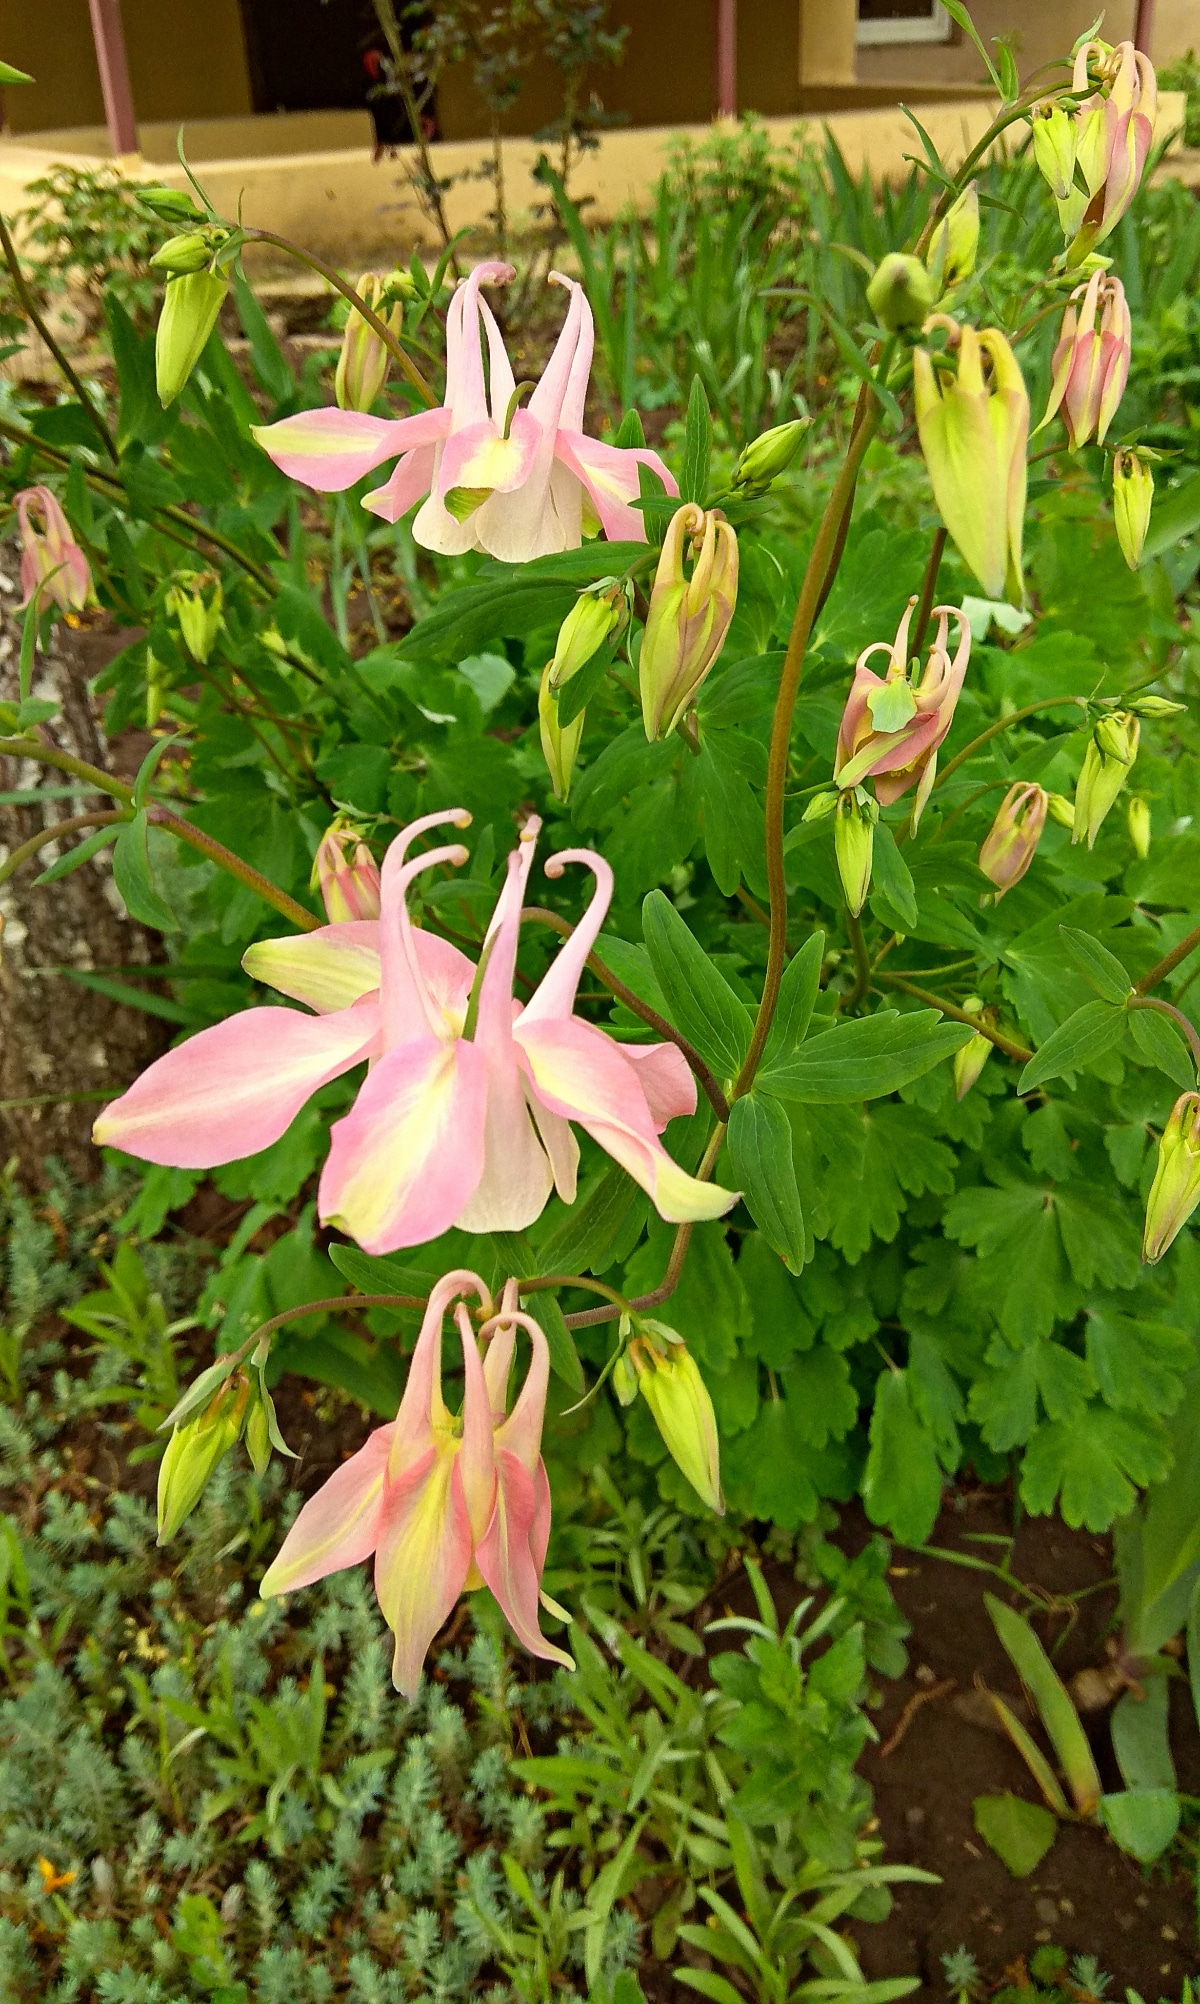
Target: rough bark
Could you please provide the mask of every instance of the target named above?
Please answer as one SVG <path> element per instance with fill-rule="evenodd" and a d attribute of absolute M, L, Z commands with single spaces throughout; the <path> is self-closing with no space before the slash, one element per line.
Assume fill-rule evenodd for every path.
<path fill-rule="evenodd" d="M 170 1032 L 160 1020 L 87 989 L 56 970 L 113 971 L 163 959 L 160 939 L 125 916 L 106 851 L 53 885 L 33 889 L 34 879 L 62 850 L 55 842 L 0 887 L 0 1167 L 15 1156 L 20 1179 L 32 1188 L 45 1186 L 47 1158 L 57 1157 L 72 1175 L 86 1180 L 97 1173 L 100 1159 L 89 1138 L 100 1097 L 125 1086 L 166 1045 Z M 129 636 L 98 626 L 69 627 L 57 620 L 49 650 L 35 662 L 35 693 L 58 700 L 61 714 L 43 728 L 55 746 L 126 777 L 130 757 L 116 758 L 104 738 L 87 684 Z M 81 799 L 51 798 L 34 805 L 0 805 L 0 857 L 67 817 L 109 804 L 96 795 Z M 0 698 L 15 698 L 20 645 L 15 553 L 8 544 L 0 549 Z M 33 760 L 0 758 L 0 791 L 55 785 L 63 776 Z M 136 746 L 119 747 L 136 758 Z"/>

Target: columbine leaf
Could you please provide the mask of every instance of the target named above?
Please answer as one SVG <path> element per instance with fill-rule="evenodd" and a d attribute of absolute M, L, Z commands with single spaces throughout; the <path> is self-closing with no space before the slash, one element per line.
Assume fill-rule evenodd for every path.
<path fill-rule="evenodd" d="M 1116 1045 L 1124 1032 L 1126 1011 L 1108 1001 L 1097 1000 L 1083 1005 L 1052 1033 L 1025 1067 L 1018 1083 L 1018 1092 L 1024 1094 L 1051 1079 L 1086 1067 Z"/>
<path fill-rule="evenodd" d="M 1037 1867 L 1051 1847 L 1057 1833 L 1057 1820 L 1044 1805 L 1006 1794 L 977 1797 L 973 1804 L 974 1825 L 978 1834 L 1016 1879 L 1028 1877 Z"/>
<path fill-rule="evenodd" d="M 763 1067 L 760 1083 L 781 1098 L 817 1104 L 843 1103 L 879 1097 L 907 1085 L 957 1050 L 972 1034 L 969 1026 L 943 1023 L 939 1011 L 929 1009 L 903 1014 L 889 1009 L 874 1016 L 842 1024 L 809 1039 L 795 1054 Z"/>
<path fill-rule="evenodd" d="M 1123 1004 L 1133 988 L 1133 983 L 1121 962 L 1093 936 L 1078 928 L 1060 925 L 1059 932 L 1067 952 L 1084 977 L 1102 998 L 1114 1004 Z"/>
<path fill-rule="evenodd" d="M 870 1428 L 870 1446 L 861 1490 L 867 1515 L 874 1524 L 890 1528 L 901 1542 L 919 1545 L 928 1539 L 941 1504 L 942 1474 L 933 1439 L 917 1417 L 910 1399 L 907 1372 L 889 1369 L 879 1374 Z"/>
<path fill-rule="evenodd" d="M 643 903 L 643 932 L 651 963 L 676 1027 L 725 1078 L 736 1075 L 749 1044 L 751 1025 L 749 1012 L 718 971 L 675 908 L 661 891 L 652 891 Z"/>
<path fill-rule="evenodd" d="M 805 1261 L 805 1227 L 802 1205 L 793 1163 L 791 1125 L 782 1106 L 767 1095 L 752 1092 L 735 1102 L 730 1114 L 728 1142 L 735 1184 L 741 1189 L 744 1202 L 770 1245 L 779 1253 L 792 1273 L 799 1273 Z"/>

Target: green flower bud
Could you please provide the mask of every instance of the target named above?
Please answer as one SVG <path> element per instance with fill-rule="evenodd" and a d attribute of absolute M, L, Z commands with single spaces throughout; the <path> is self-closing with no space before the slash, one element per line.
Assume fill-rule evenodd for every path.
<path fill-rule="evenodd" d="M 837 788 L 826 788 L 816 793 L 808 803 L 802 815 L 802 821 L 810 822 L 826 818 L 835 811 L 840 796 Z"/>
<path fill-rule="evenodd" d="M 1138 717 L 1153 720 L 1163 720 L 1185 713 L 1187 706 L 1158 696 L 1144 694 L 1129 701 L 1126 707 Z"/>
<path fill-rule="evenodd" d="M 213 572 L 181 572 L 176 574 L 164 600 L 165 609 L 177 622 L 186 647 L 194 660 L 202 665 L 208 661 L 223 621 L 223 590 L 219 577 Z"/>
<path fill-rule="evenodd" d="M 851 788 L 840 793 L 836 803 L 834 830 L 836 861 L 846 903 L 851 914 L 857 917 L 866 901 L 870 888 L 873 858 L 874 827 L 878 817 L 878 806 L 862 790 Z"/>
<path fill-rule="evenodd" d="M 1034 107 L 1031 116 L 1032 140 L 1035 161 L 1057 203 L 1065 202 L 1071 194 L 1076 158 L 1076 131 L 1073 119 L 1052 99 Z"/>
<path fill-rule="evenodd" d="M 172 275 L 191 274 L 203 270 L 211 264 L 214 253 L 227 232 L 194 231 L 172 237 L 149 260 L 151 268 Z"/>
<path fill-rule="evenodd" d="M 956 1051 L 953 1058 L 953 1073 L 957 1100 L 961 1101 L 977 1081 L 994 1048 L 990 1040 L 977 1033 L 971 1040 Z M 982 1000 L 977 995 L 965 998 L 962 1007 L 965 1013 L 977 1017 L 983 1013 Z"/>
<path fill-rule="evenodd" d="M 386 381 L 390 357 L 384 342 L 358 311 L 352 309 L 346 322 L 335 378 L 335 394 L 338 408 L 369 413 Z M 387 303 L 388 281 L 369 271 L 360 278 L 356 291 L 367 306 L 382 319 L 393 335 L 399 333 L 403 319 L 403 305 Z"/>
<path fill-rule="evenodd" d="M 867 303 L 879 324 L 890 332 L 919 329 L 935 306 L 938 295 L 938 288 L 923 264 L 914 256 L 892 252 L 881 261 L 867 287 Z"/>
<path fill-rule="evenodd" d="M 1051 792 L 1047 794 L 1047 808 L 1048 818 L 1064 828 L 1074 829 L 1075 810 L 1073 801 L 1060 794 Z"/>
<path fill-rule="evenodd" d="M 679 1334 L 654 1320 L 642 1323 L 643 1335 L 632 1343 L 627 1353 L 641 1390 L 669 1453 L 703 1501 L 719 1515 L 725 1514 L 720 1484 L 718 1433 L 712 1401 L 691 1355 Z"/>
<path fill-rule="evenodd" d="M 1154 492 L 1154 480 L 1151 468 L 1137 452 L 1115 452 L 1113 463 L 1113 502 L 1115 527 L 1119 544 L 1128 566 L 1134 570 L 1138 569 L 1149 526 Z"/>
<path fill-rule="evenodd" d="M 925 261 L 936 294 L 940 297 L 962 284 L 973 272 L 977 256 L 980 233 L 979 197 L 976 182 L 971 182 L 937 225 L 931 238 Z"/>
<path fill-rule="evenodd" d="M 737 604 L 739 553 L 735 531 L 718 510 L 704 512 L 695 503 L 685 503 L 676 511 L 668 527 L 656 571 L 638 665 L 645 732 L 651 742 L 664 738 L 675 728 L 695 698 L 722 649 Z M 689 551 L 694 561 L 691 576 L 686 575 L 685 559 Z"/>
<path fill-rule="evenodd" d="M 1117 711 L 1103 717 L 1095 725 L 1076 787 L 1072 831 L 1072 845 L 1086 839 L 1090 850 L 1093 846 L 1099 829 L 1123 787 L 1136 757 L 1140 730 L 1139 719 L 1129 711 Z"/>
<path fill-rule="evenodd" d="M 739 459 L 733 475 L 732 486 L 758 493 L 764 492 L 796 459 L 813 421 L 808 417 L 796 419 L 772 428 L 761 434 L 746 447 Z"/>
<path fill-rule="evenodd" d="M 625 587 L 615 580 L 603 580 L 596 586 L 580 594 L 560 627 L 549 671 L 550 686 L 556 690 L 588 664 L 604 645 L 620 638 L 629 622 L 629 603 Z"/>
<path fill-rule="evenodd" d="M 616 1360 L 612 1373 L 612 1387 L 619 1402 L 624 1408 L 632 1405 L 638 1394 L 639 1388 L 638 1376 L 629 1358 L 627 1351 L 622 1351 Z"/>
<path fill-rule="evenodd" d="M 136 192 L 137 200 L 163 221 L 174 224 L 185 222 L 201 222 L 205 220 L 204 212 L 199 209 L 186 191 L 162 186 L 138 187 Z"/>
<path fill-rule="evenodd" d="M 586 706 L 565 726 L 559 725 L 557 700 L 552 684 L 553 662 L 543 669 L 538 702 L 540 743 L 555 796 L 563 801 L 567 799 L 586 717 Z"/>
<path fill-rule="evenodd" d="M 1141 796 L 1130 796 L 1127 807 L 1127 827 L 1132 845 L 1139 860 L 1145 860 L 1149 855 L 1151 844 L 1151 817 L 1149 805 Z"/>
<path fill-rule="evenodd" d="M 156 335 L 156 374 L 158 394 L 164 408 L 169 406 L 180 394 L 201 355 L 216 324 L 227 290 L 227 279 L 206 269 L 171 278 L 167 286 Z"/>
<path fill-rule="evenodd" d="M 158 1544 L 169 1542 L 200 1500 L 218 1464 L 242 1433 L 251 1386 L 244 1372 L 239 1371 L 225 1382 L 205 1409 L 197 1417 L 175 1427 L 160 1466 L 158 1484 Z"/>
<path fill-rule="evenodd" d="M 1176 1102 L 1160 1140 L 1156 1171 L 1147 1205 L 1142 1257 L 1145 1263 L 1158 1263 L 1200 1202 L 1200 1092 L 1183 1093 Z"/>

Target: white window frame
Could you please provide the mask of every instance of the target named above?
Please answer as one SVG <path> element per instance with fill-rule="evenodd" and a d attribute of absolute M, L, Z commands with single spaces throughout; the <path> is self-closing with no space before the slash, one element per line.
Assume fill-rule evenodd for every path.
<path fill-rule="evenodd" d="M 952 36 L 952 19 L 938 0 L 933 0 L 928 18 L 904 18 L 865 20 L 856 17 L 856 45 L 869 46 L 947 42 Z"/>

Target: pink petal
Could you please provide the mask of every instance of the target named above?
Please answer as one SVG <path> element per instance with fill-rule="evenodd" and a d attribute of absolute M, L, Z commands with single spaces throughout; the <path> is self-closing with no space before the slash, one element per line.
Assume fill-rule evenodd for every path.
<path fill-rule="evenodd" d="M 546 862 L 545 874 L 552 879 L 560 877 L 568 863 L 580 863 L 592 870 L 595 878 L 595 889 L 586 911 L 557 953 L 549 969 L 522 1012 L 526 1020 L 534 1021 L 553 1016 L 569 1016 L 573 1010 L 578 984 L 589 956 L 593 949 L 611 901 L 614 882 L 612 869 L 605 859 L 594 852 L 582 849 L 560 851 Z"/>
<path fill-rule="evenodd" d="M 379 1605 L 395 1638 L 392 1676 L 395 1687 L 411 1699 L 417 1694 L 423 1662 L 431 1641 L 448 1618 L 465 1585 L 472 1564 L 473 1538 L 454 1443 L 432 1448 L 398 1480 L 387 1482 L 380 1518 L 375 1567 L 375 1587 Z"/>
<path fill-rule="evenodd" d="M 157 1164 L 200 1170 L 256 1153 L 278 1140 L 313 1092 L 369 1055 L 381 1031 L 378 1005 L 365 1000 L 351 1009 L 316 1019 L 289 1009 L 269 1007 L 248 1010 L 204 1031 L 162 1056 L 96 1121 L 92 1135 L 98 1146 L 111 1146 Z"/>
<path fill-rule="evenodd" d="M 447 442 L 441 458 L 437 482 L 438 493 L 443 497 L 454 487 L 485 488 L 508 494 L 525 482 L 536 458 L 542 434 L 536 419 L 524 410 L 514 412 L 507 439 L 490 418 L 456 432 Z"/>
<path fill-rule="evenodd" d="M 466 810 L 459 808 L 426 815 L 405 827 L 387 850 L 382 864 L 380 938 L 383 1018 L 388 1045 L 461 1028 L 461 1019 L 448 1023 L 440 997 L 456 996 L 464 978 L 468 995 L 475 971 L 464 955 L 429 944 L 432 936 L 420 933 L 410 922 L 406 901 L 407 887 L 420 873 L 442 861 L 465 863 L 468 851 L 456 845 L 424 852 L 410 861 L 407 852 L 419 837 L 449 823 L 462 829 L 472 818 Z M 435 979 L 436 995 L 426 978 L 426 967 Z"/>
<path fill-rule="evenodd" d="M 291 1592 L 364 1560 L 375 1550 L 393 1423 L 373 1430 L 362 1447 L 339 1468 L 304 1505 L 258 1589 L 262 1598 Z"/>
<path fill-rule="evenodd" d="M 697 1102 L 696 1080 L 676 1044 L 664 1043 L 655 1045 L 624 1044 L 619 1047 L 623 1058 L 634 1067 L 656 1129 L 660 1133 L 670 1120 L 694 1113 Z"/>
<path fill-rule="evenodd" d="M 398 522 L 415 504 L 428 494 L 433 483 L 437 461 L 436 447 L 423 447 L 403 455 L 386 483 L 363 497 L 362 507 L 391 523 Z"/>
<path fill-rule="evenodd" d="M 537 1490 L 534 1479 L 513 1452 L 501 1449 L 496 1456 L 497 1478 L 495 1507 L 489 1527 L 475 1554 L 479 1571 L 494 1595 L 520 1642 L 533 1656 L 574 1668 L 573 1658 L 541 1635 L 538 1616 L 541 1567 L 534 1553 L 533 1538 L 539 1515 Z"/>
<path fill-rule="evenodd" d="M 580 1123 L 650 1195 L 662 1217 L 673 1222 L 716 1218 L 736 1203 L 736 1194 L 688 1176 L 662 1149 L 647 1101 L 633 1066 L 603 1032 L 576 1020 L 555 1019 L 527 1024 L 519 1020 L 513 1032 L 528 1060 L 535 1094 L 553 1112 Z"/>
<path fill-rule="evenodd" d="M 442 1326 L 447 1309 L 455 1299 L 473 1291 L 483 1303 L 490 1299 L 485 1284 L 476 1273 L 466 1269 L 450 1271 L 436 1283 L 430 1293 L 418 1335 L 394 1429 L 389 1474 L 396 1481 L 435 1444 L 435 1429 L 445 1429 L 450 1423 L 441 1388 Z"/>
<path fill-rule="evenodd" d="M 643 513 L 629 505 L 640 493 L 639 464 L 644 464 L 662 478 L 667 495 L 678 496 L 677 483 L 657 453 L 648 448 L 619 448 L 576 431 L 558 430 L 555 454 L 583 484 L 607 537 L 611 540 L 645 541 L 646 535 Z"/>
<path fill-rule="evenodd" d="M 487 1072 L 487 1108 L 484 1127 L 483 1167 L 477 1186 L 455 1219 L 460 1229 L 474 1233 L 523 1230 L 542 1214 L 554 1183 L 552 1168 L 531 1121 L 521 1069 L 510 1039 L 499 1051 L 477 1043 L 473 1048 L 482 1052 Z"/>
<path fill-rule="evenodd" d="M 485 1060 L 475 1044 L 427 1037 L 389 1050 L 368 1075 L 349 1114 L 335 1124 L 319 1190 L 320 1216 L 349 1233 L 366 1251 L 380 1255 L 438 1237 L 453 1224 L 477 1186 L 483 1169 L 488 1078 Z"/>
<path fill-rule="evenodd" d="M 329 925 L 308 933 L 255 942 L 243 956 L 242 965 L 251 978 L 304 1003 L 321 1014 L 339 1011 L 380 987 L 379 922 L 374 920 L 355 920 Z"/>
<path fill-rule="evenodd" d="M 419 413 L 404 419 L 390 420 L 330 407 L 296 414 L 271 425 L 250 428 L 257 442 L 287 476 L 320 491 L 341 491 L 387 460 L 416 446 L 430 446 L 445 435 L 449 421 L 444 409 Z"/>

